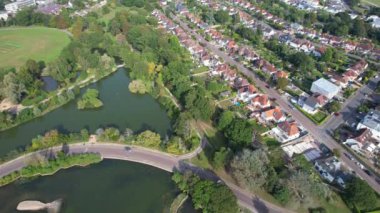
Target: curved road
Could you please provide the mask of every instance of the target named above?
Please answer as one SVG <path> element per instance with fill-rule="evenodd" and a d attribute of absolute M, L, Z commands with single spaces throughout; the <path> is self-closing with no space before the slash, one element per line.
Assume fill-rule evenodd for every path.
<path fill-rule="evenodd" d="M 203 178 L 210 179 L 216 181 L 220 180 L 220 178 L 210 171 L 205 170 L 185 162 L 184 160 L 194 157 L 203 150 L 201 146 L 191 153 L 181 156 L 177 156 L 161 152 L 140 147 L 132 147 L 120 144 L 106 143 L 89 143 L 87 142 L 68 145 L 65 149 L 69 153 L 73 154 L 78 153 L 98 153 L 105 159 L 113 159 L 131 161 L 153 166 L 169 172 L 190 170 L 197 174 Z M 222 180 L 233 191 L 237 198 L 240 205 L 254 212 L 274 213 L 291 212 L 287 210 L 265 201 L 253 195 L 230 182 Z M 62 150 L 63 146 L 59 146 L 28 154 L 17 158 L 0 165 L 0 177 L 5 176 L 26 166 L 36 155 L 49 156 L 53 153 Z M 204 140 L 202 144 L 206 144 Z"/>

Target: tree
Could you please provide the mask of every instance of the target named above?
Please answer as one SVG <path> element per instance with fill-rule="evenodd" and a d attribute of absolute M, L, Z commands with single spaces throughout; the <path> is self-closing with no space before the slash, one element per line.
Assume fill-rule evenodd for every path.
<path fill-rule="evenodd" d="M 0 91 L 2 96 L 6 98 L 13 103 L 18 103 L 21 101 L 22 95 L 25 91 L 26 93 L 26 89 L 24 84 L 18 82 L 16 75 L 13 73 L 11 72 L 4 76 L 4 78 L 2 84 L 0 85 L 1 91 Z"/>
<path fill-rule="evenodd" d="M 289 83 L 287 78 L 278 78 L 277 81 L 277 88 L 281 90 L 283 90 L 287 87 L 288 83 Z"/>
<path fill-rule="evenodd" d="M 232 121 L 230 125 L 226 128 L 225 132 L 225 136 L 229 139 L 229 141 L 234 148 L 236 149 L 240 149 L 247 146 L 251 143 L 252 143 L 253 129 L 249 122 L 243 119 L 239 118 L 237 118 Z"/>
<path fill-rule="evenodd" d="M 223 111 L 223 112 L 219 118 L 217 127 L 218 127 L 219 130 L 223 130 L 230 125 L 233 120 L 234 120 L 235 116 L 234 117 L 234 112 L 230 111 Z"/>
<path fill-rule="evenodd" d="M 319 181 L 319 179 L 312 178 L 307 172 L 301 170 L 299 171 L 295 171 L 290 177 L 287 181 L 286 186 L 289 189 L 290 193 L 295 200 L 302 203 L 307 203 L 312 202 L 313 198 L 317 198 L 320 199 L 322 198 L 327 199 L 331 196 L 331 192 L 329 188 L 323 183 Z"/>
<path fill-rule="evenodd" d="M 220 10 L 218 11 L 214 14 L 215 21 L 221 24 L 225 24 L 230 21 L 231 18 L 228 12 L 229 11 Z"/>
<path fill-rule="evenodd" d="M 368 210 L 372 209 L 376 207 L 377 199 L 376 195 L 375 193 L 367 183 L 360 179 L 355 177 L 352 181 L 348 183 L 347 187 L 344 191 L 344 196 L 347 201 L 352 204 L 356 206 L 361 210 Z"/>
<path fill-rule="evenodd" d="M 148 147 L 157 148 L 159 147 L 161 143 L 161 139 L 160 135 L 151 131 L 147 130 L 139 134 L 136 138 L 135 143 L 138 144 L 143 145 Z"/>
<path fill-rule="evenodd" d="M 328 111 L 331 113 L 337 112 L 341 109 L 341 105 L 338 101 L 334 100 L 335 101 L 330 102 L 327 107 Z"/>
<path fill-rule="evenodd" d="M 365 23 L 366 24 L 362 19 L 358 18 L 355 18 L 357 19 L 354 19 L 351 31 L 352 34 L 356 36 L 363 37 L 367 36 L 367 31 L 366 27 Z M 353 1 L 355 0 L 350 0 Z"/>
<path fill-rule="evenodd" d="M 195 209 L 200 209 L 203 213 L 214 212 L 220 212 L 233 213 L 238 212 L 237 202 L 236 198 L 230 189 L 226 185 L 222 184 L 218 184 L 208 180 L 201 180 L 200 177 L 194 174 L 190 171 L 185 171 L 183 175 L 177 172 L 174 172 L 172 179 L 177 185 L 180 190 L 189 195 L 192 199 Z"/>
<path fill-rule="evenodd" d="M 215 152 L 213 159 L 213 166 L 217 169 L 223 168 L 224 166 L 228 164 L 230 159 L 232 155 L 232 151 L 228 148 L 224 147 L 222 147 L 219 151 Z"/>
<path fill-rule="evenodd" d="M 245 149 L 236 155 L 231 162 L 232 175 L 236 178 L 237 181 L 252 190 L 263 187 L 267 180 L 269 174 L 268 169 L 269 159 L 265 152 L 261 149 L 253 151 L 247 150 L 249 149 Z"/>
<path fill-rule="evenodd" d="M 334 155 L 335 156 L 339 158 L 340 158 L 341 154 L 340 150 L 335 148 L 332 150 L 332 151 Z"/>
<path fill-rule="evenodd" d="M 328 62 L 326 63 L 331 62 L 332 58 L 333 58 L 334 50 L 333 48 L 329 47 L 328 47 L 325 52 L 326 53 L 322 54 L 321 59 L 321 61 Z"/>
<path fill-rule="evenodd" d="M 134 81 L 130 82 L 129 87 L 128 85 L 129 90 L 133 93 L 144 94 L 147 92 L 147 89 L 143 81 L 141 80 L 132 80 Z"/>

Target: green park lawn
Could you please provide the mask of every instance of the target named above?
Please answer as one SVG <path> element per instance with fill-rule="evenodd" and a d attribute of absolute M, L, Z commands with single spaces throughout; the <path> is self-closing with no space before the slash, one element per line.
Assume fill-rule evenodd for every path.
<path fill-rule="evenodd" d="M 55 29 L 40 27 L 32 27 L 30 28 L 6 28 L 0 29 L 0 68 L 15 67 L 20 67 L 29 59 L 33 59 L 37 61 L 41 61 L 49 62 L 58 57 L 64 47 L 68 45 L 70 41 L 69 36 L 65 32 Z"/>
<path fill-rule="evenodd" d="M 362 4 L 366 4 L 372 6 L 380 7 L 380 0 L 363 0 L 362 3 Z"/>

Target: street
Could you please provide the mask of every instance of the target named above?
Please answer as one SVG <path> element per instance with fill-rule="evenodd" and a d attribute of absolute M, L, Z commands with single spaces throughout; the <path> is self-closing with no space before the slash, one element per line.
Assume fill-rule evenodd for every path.
<path fill-rule="evenodd" d="M 236 66 L 239 71 L 254 82 L 256 86 L 261 88 L 263 91 L 265 93 L 272 98 L 275 98 L 277 103 L 281 108 L 284 111 L 288 113 L 292 116 L 294 120 L 300 124 L 317 140 L 325 144 L 330 150 L 336 149 L 342 154 L 340 159 L 346 166 L 355 171 L 357 175 L 367 182 L 374 190 L 380 193 L 380 186 L 373 178 L 368 175 L 357 165 L 351 160 L 346 157 L 343 153 L 346 153 L 345 149 L 338 144 L 330 135 L 328 131 L 323 128 L 321 128 L 316 125 L 299 111 L 294 109 L 292 109 L 290 101 L 283 99 L 277 91 L 273 89 L 266 87 L 267 83 L 259 79 L 255 74 L 240 63 L 236 61 L 219 49 L 214 45 L 205 40 L 202 36 L 198 34 L 193 30 L 188 27 L 187 24 L 182 21 L 177 17 L 171 14 L 173 20 L 177 21 L 181 27 L 191 35 L 195 37 L 198 42 L 205 44 L 207 48 L 215 54 L 222 58 L 228 64 Z"/>
<path fill-rule="evenodd" d="M 190 170 L 201 177 L 216 181 L 221 179 L 211 171 L 202 169 L 184 161 L 193 157 L 203 150 L 201 146 L 191 153 L 180 156 L 176 156 L 161 152 L 139 147 L 129 147 L 125 145 L 112 143 L 88 143 L 81 143 L 68 145 L 66 148 L 70 154 L 79 153 L 98 153 L 105 159 L 125 160 L 144 164 L 159 168 L 169 172 Z M 226 180 L 222 180 L 233 192 L 236 196 L 239 204 L 255 213 L 265 212 L 270 213 L 285 213 L 290 211 L 260 199 L 245 190 Z M 0 165 L 0 177 L 2 177 L 19 170 L 28 165 L 29 162 L 37 155 L 48 156 L 61 150 L 62 150 L 62 146 L 57 146 L 49 149 L 27 154 Z"/>

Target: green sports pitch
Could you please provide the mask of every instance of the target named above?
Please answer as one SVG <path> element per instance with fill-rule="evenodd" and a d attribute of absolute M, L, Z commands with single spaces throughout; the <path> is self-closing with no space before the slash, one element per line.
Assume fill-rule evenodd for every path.
<path fill-rule="evenodd" d="M 4 28 L 0 29 L 0 68 L 4 68 L 13 67 L 17 68 L 21 66 L 29 59 L 33 59 L 37 61 L 41 61 L 49 62 L 58 57 L 64 47 L 68 45 L 70 41 L 70 39 L 67 33 L 56 29 L 40 27 L 30 27 L 28 28 Z"/>

